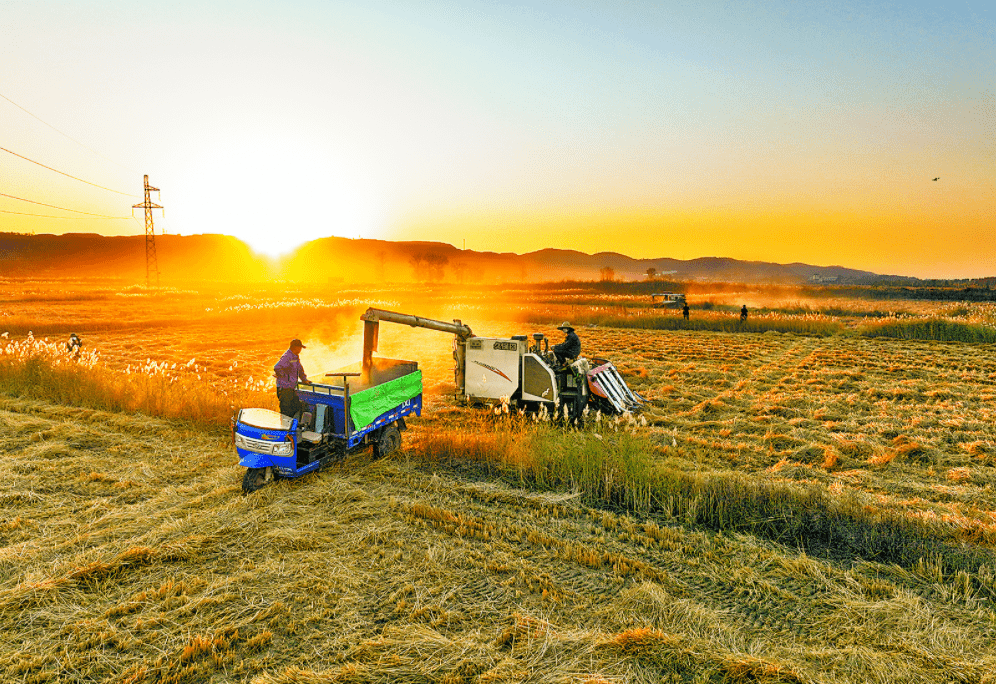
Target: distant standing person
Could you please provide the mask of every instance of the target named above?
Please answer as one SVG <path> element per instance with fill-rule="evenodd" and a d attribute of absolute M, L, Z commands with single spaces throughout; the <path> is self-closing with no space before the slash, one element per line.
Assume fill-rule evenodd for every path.
<path fill-rule="evenodd" d="M 740 321 L 742 322 L 746 322 L 748 317 L 748 311 L 746 305 L 744 304 L 741 309 L 740 312 Z"/>
<path fill-rule="evenodd" d="M 302 408 L 302 404 L 296 393 L 296 386 L 298 381 L 307 382 L 308 380 L 300 361 L 299 355 L 302 349 L 306 348 L 300 339 L 295 338 L 290 343 L 289 348 L 280 358 L 273 368 L 276 377 L 277 395 L 280 406 L 280 413 L 289 417 L 294 417 Z"/>
<path fill-rule="evenodd" d="M 687 301 L 682 308 L 682 314 L 685 321 L 689 320 L 689 312 L 690 312 L 688 304 L 687 305 Z"/>
<path fill-rule="evenodd" d="M 81 353 L 81 349 L 83 345 L 82 341 L 74 331 L 70 336 L 66 344 L 67 350 L 74 359 L 79 357 Z"/>

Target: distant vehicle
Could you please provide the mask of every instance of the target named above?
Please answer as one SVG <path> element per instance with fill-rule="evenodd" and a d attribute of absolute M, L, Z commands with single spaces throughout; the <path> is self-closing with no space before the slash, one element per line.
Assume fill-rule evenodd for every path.
<path fill-rule="evenodd" d="M 680 293 L 656 293 L 651 295 L 653 308 L 674 309 L 682 309 L 686 303 L 686 298 L 684 294 Z"/>

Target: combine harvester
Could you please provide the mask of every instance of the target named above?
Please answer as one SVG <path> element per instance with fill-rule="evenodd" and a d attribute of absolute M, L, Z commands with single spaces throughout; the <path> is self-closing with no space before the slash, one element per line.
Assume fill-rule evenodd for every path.
<path fill-rule="evenodd" d="M 375 358 L 381 321 L 453 333 L 456 396 L 470 404 L 491 404 L 507 401 L 511 407 L 532 411 L 546 411 L 552 416 L 560 416 L 578 425 L 587 406 L 609 414 L 638 410 L 643 400 L 633 393 L 611 363 L 597 358 L 594 365 L 583 357 L 559 364 L 542 333 L 532 335 L 532 345 L 524 334 L 507 339 L 478 337 L 458 320 L 450 323 L 371 308 L 360 317 L 364 322 L 364 342 L 361 373 L 339 372 L 325 374 L 330 383 L 299 383 L 296 392 L 305 409 L 293 418 L 268 409 L 253 408 L 240 410 L 233 420 L 233 436 L 241 467 L 246 467 L 242 490 L 249 494 L 277 477 L 294 478 L 312 472 L 351 453 L 372 446 L 375 458 L 388 455 L 399 447 L 407 415 L 422 415 L 422 374 L 415 361 Z"/>
<path fill-rule="evenodd" d="M 475 336 L 470 327 L 457 320 L 451 323 L 371 308 L 360 317 L 364 322 L 363 373 L 374 363 L 373 352 L 377 350 L 380 321 L 453 333 L 454 377 L 457 397 L 471 404 L 509 402 L 510 406 L 531 411 L 546 409 L 551 415 L 560 415 L 573 422 L 579 421 L 585 408 L 589 406 L 604 413 L 619 414 L 637 410 L 644 401 L 632 391 L 611 363 L 603 359 L 589 360 L 583 357 L 560 364 L 550 349 L 549 340 L 541 333 L 533 333 L 531 342 L 524 334 L 507 338 L 492 338 Z"/>

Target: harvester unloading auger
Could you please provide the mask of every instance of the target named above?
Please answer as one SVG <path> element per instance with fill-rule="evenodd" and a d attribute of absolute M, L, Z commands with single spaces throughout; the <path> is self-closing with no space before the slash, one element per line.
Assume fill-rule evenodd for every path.
<path fill-rule="evenodd" d="M 411 315 L 370 308 L 360 317 L 364 322 L 363 377 L 367 377 L 373 366 L 373 352 L 377 350 L 379 338 L 379 323 L 383 321 L 435 330 L 453 334 L 454 377 L 457 397 L 465 399 L 469 403 L 492 403 L 507 400 L 511 406 L 529 411 L 546 409 L 551 415 L 562 415 L 574 422 L 580 420 L 586 406 L 607 414 L 633 412 L 641 407 L 644 400 L 632 391 L 614 366 L 605 359 L 588 359 L 581 357 L 560 364 L 550 348 L 548 339 L 541 333 L 533 333 L 531 345 L 528 336 L 519 335 L 508 338 L 476 337 L 469 326 L 456 319 L 450 323 Z"/>

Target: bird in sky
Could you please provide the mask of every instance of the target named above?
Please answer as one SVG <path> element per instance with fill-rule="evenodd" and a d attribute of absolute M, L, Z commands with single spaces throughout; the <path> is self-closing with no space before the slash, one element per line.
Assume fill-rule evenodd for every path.
<path fill-rule="evenodd" d="M 934 181 L 938 181 L 939 179 L 939 177 L 931 179 Z"/>

